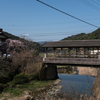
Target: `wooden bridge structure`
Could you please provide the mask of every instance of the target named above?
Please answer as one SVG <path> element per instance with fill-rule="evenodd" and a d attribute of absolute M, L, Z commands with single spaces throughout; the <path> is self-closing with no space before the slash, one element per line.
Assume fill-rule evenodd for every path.
<path fill-rule="evenodd" d="M 46 48 L 46 52 L 45 56 L 44 61 L 45 64 L 49 64 L 64 65 L 87 65 L 85 66 L 90 65 L 100 65 L 100 40 L 67 40 L 63 41 L 53 42 L 48 42 L 44 45 L 42 46 Z"/>
<path fill-rule="evenodd" d="M 100 65 L 100 40 L 63 40 L 65 41 L 49 42 L 48 42 L 42 46 L 44 47 L 46 51 L 45 56 L 43 60 L 44 62 L 47 66 L 46 73 L 47 79 L 53 79 L 57 78 L 57 65 L 65 65 L 86 66 L 95 66 L 99 67 Z"/>

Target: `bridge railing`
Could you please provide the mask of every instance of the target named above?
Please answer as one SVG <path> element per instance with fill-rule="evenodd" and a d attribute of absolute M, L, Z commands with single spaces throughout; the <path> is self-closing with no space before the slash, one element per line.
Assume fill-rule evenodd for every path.
<path fill-rule="evenodd" d="M 45 61 L 43 62 L 48 63 L 61 64 L 79 64 L 92 65 L 100 65 L 100 60 L 99 59 L 91 58 L 45 58 Z"/>
<path fill-rule="evenodd" d="M 98 53 L 99 55 L 100 49 L 99 51 L 100 48 L 96 47 L 78 47 L 74 48 L 76 47 L 72 47 L 64 48 L 65 47 L 58 48 L 54 47 L 56 48 L 48 48 L 50 47 L 46 48 L 46 57 L 50 57 L 65 58 L 98 58 Z"/>

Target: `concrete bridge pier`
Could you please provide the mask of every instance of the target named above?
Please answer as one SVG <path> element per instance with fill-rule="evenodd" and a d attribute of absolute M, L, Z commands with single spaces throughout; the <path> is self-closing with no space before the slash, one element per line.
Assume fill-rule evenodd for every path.
<path fill-rule="evenodd" d="M 58 76 L 57 70 L 57 66 L 55 65 L 50 64 L 46 64 L 46 66 L 44 74 L 44 79 L 47 80 L 52 80 L 60 78 Z"/>

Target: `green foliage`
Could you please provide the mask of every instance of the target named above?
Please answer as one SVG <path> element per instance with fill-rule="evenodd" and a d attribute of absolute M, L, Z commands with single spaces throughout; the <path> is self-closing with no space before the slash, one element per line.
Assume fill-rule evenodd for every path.
<path fill-rule="evenodd" d="M 85 34 L 86 33 L 82 33 L 75 35 L 73 35 L 69 37 L 62 39 L 63 40 L 87 40 L 96 39 L 100 39 L 100 28 L 96 30 L 91 33 Z"/>
<path fill-rule="evenodd" d="M 16 73 L 16 67 L 15 67 L 11 65 L 11 61 L 8 59 L 0 59 L 0 65 L 1 63 L 0 68 L 0 83 L 4 83 L 4 84 L 12 80 L 13 77 Z"/>
<path fill-rule="evenodd" d="M 14 77 L 13 82 L 12 80 L 12 84 L 20 84 L 26 82 L 28 82 L 29 78 L 28 80 L 28 76 L 27 76 L 22 73 L 19 74 L 15 76 Z"/>
<path fill-rule="evenodd" d="M 34 75 L 26 75 L 23 73 L 21 73 L 15 76 L 14 77 L 12 81 L 6 84 L 6 88 L 7 87 L 11 88 L 14 87 L 19 84 L 23 84 L 28 83 L 33 80 L 39 80 L 39 73 L 38 73 Z"/>

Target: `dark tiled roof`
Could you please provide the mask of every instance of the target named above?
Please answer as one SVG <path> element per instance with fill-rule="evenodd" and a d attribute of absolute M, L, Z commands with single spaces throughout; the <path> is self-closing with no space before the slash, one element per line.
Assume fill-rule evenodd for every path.
<path fill-rule="evenodd" d="M 1 35 L 5 36 L 6 39 L 8 39 L 8 38 L 2 31 L 0 34 Z"/>
<path fill-rule="evenodd" d="M 65 40 L 63 41 L 51 42 L 47 42 L 44 46 L 43 44 L 43 47 L 100 47 L 100 40 Z"/>

